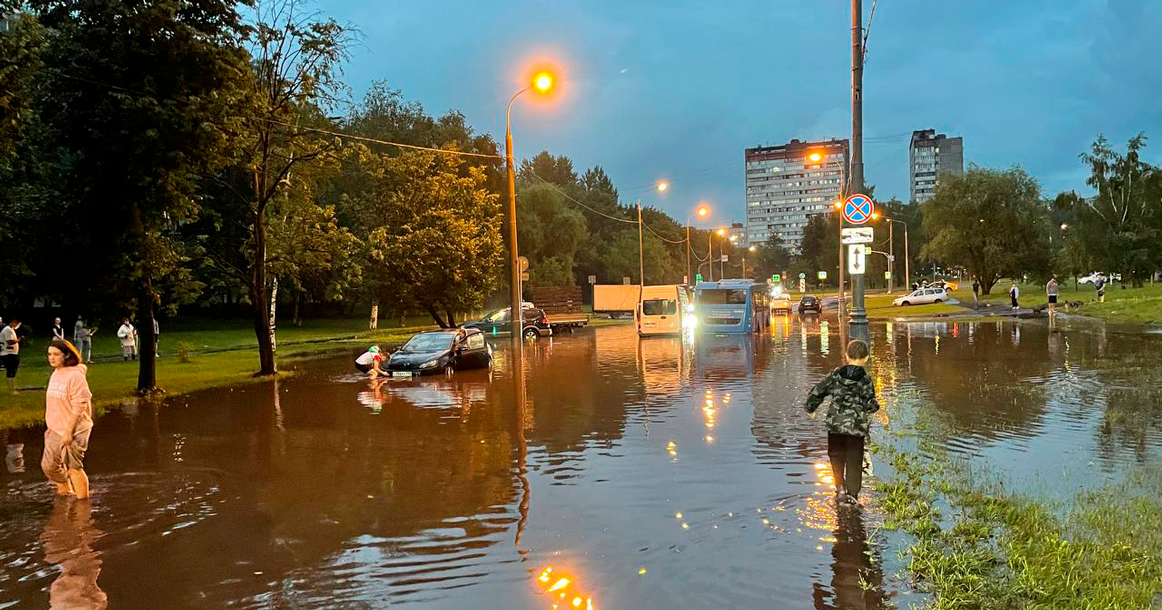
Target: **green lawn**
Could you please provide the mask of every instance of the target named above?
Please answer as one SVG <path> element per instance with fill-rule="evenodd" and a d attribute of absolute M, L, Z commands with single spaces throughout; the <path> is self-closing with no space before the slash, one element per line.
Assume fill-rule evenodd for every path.
<path fill-rule="evenodd" d="M 884 319 L 907 318 L 930 317 L 943 314 L 962 313 L 969 311 L 965 308 L 945 303 L 936 304 L 916 305 L 904 307 L 893 306 L 892 301 L 904 293 L 897 293 L 890 295 L 869 295 L 865 297 L 865 304 L 869 319 Z"/>
<path fill-rule="evenodd" d="M 172 395 L 213 387 L 233 385 L 251 381 L 258 368 L 257 343 L 246 322 L 241 320 L 176 320 L 162 328 L 162 356 L 157 362 L 158 385 Z M 390 326 L 374 331 L 366 330 L 366 320 L 335 319 L 304 322 L 302 327 L 280 328 L 278 332 L 278 355 L 283 361 L 330 353 L 357 350 L 373 343 L 384 345 L 398 344 L 416 332 L 430 326 Z M 17 379 L 17 386 L 36 386 L 40 389 L 22 391 L 14 396 L 0 391 L 0 429 L 38 424 L 43 418 L 45 386 L 51 371 L 41 353 L 45 341 L 38 341 L 22 355 L 22 364 Z M 117 361 L 99 362 L 90 366 L 88 378 L 98 411 L 135 396 L 138 363 Z M 120 350 L 115 337 L 102 339 L 99 332 L 94 347 L 94 355 L 119 356 Z M 174 351 L 178 341 L 188 341 L 196 346 L 190 363 L 179 363 Z M 173 332 L 166 333 L 166 327 L 173 327 Z M 407 322 L 423 322 L 418 318 Z"/>
<path fill-rule="evenodd" d="M 1066 280 L 1060 287 L 1060 302 L 1079 301 L 1084 305 L 1069 312 L 1118 323 L 1162 325 L 1162 284 L 1148 284 L 1140 288 L 1133 288 L 1121 283 L 1115 283 L 1106 287 L 1106 301 L 1099 304 L 1093 285 L 1081 285 L 1075 288 L 1072 280 Z M 1023 307 L 1037 307 L 1045 305 L 1048 301 L 1043 285 L 1021 284 L 1019 301 Z M 1009 304 L 1008 292 L 1011 282 L 1003 281 L 994 286 L 992 294 L 980 297 L 981 302 L 997 304 Z M 961 301 L 972 302 L 971 284 L 962 284 L 960 289 L 952 294 Z"/>

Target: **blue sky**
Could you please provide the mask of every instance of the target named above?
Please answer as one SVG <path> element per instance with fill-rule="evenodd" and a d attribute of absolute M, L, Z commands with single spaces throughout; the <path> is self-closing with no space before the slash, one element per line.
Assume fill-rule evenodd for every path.
<path fill-rule="evenodd" d="M 346 68 L 346 79 L 358 98 L 372 81 L 383 79 L 434 114 L 458 108 L 475 128 L 503 139 L 504 110 L 510 94 L 521 87 L 522 69 L 540 58 L 551 58 L 567 75 L 553 103 L 525 95 L 514 107 L 515 152 L 527 158 L 544 149 L 571 157 L 579 170 L 601 164 L 628 200 L 661 177 L 673 184 L 664 199 L 647 192 L 643 200 L 681 218 L 701 199 L 715 204 L 715 223 L 743 219 L 743 149 L 757 145 L 849 135 L 850 30 L 849 3 L 839 0 L 693 2 L 681 0 L 506 1 L 333 0 L 318 5 L 326 14 L 359 27 L 363 37 Z M 1154 138 L 1146 157 L 1162 164 L 1162 70 L 1158 66 L 1157 36 L 1162 30 L 1162 0 L 1027 0 L 952 2 L 941 0 L 881 0 L 872 19 L 865 76 L 865 173 L 880 197 L 907 198 L 907 145 L 911 130 L 929 128 L 964 137 L 965 161 L 988 167 L 1023 166 L 1039 180 L 1046 195 L 1069 189 L 1084 190 L 1086 171 L 1077 158 L 1099 132 L 1120 145 L 1139 130 Z M 872 2 L 864 0 L 865 26 Z"/>

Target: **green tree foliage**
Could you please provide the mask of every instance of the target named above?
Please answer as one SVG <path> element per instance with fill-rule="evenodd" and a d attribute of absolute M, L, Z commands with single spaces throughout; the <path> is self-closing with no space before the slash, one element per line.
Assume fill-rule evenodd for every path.
<path fill-rule="evenodd" d="M 394 157 L 378 156 L 371 163 L 375 187 L 359 196 L 358 204 L 369 250 L 368 273 L 381 273 L 381 299 L 428 312 L 441 327 L 455 326 L 457 314 L 481 307 L 484 299 L 496 286 L 496 270 L 502 263 L 500 224 L 501 213 L 497 195 L 486 188 L 487 177 L 481 167 L 470 168 L 463 176 L 461 158 L 455 155 L 423 152 L 409 152 Z"/>
<path fill-rule="evenodd" d="M 774 274 L 780 275 L 789 270 L 791 259 L 791 254 L 777 235 L 772 235 L 767 242 L 755 246 L 756 251 L 748 257 L 748 264 L 754 264 L 754 277 L 761 281 L 769 278 Z M 783 282 L 790 281 L 783 278 Z"/>
<path fill-rule="evenodd" d="M 947 265 L 963 264 L 971 276 L 980 280 L 984 294 L 988 294 L 996 282 L 1003 277 L 1020 277 L 1028 273 L 1044 272 L 1049 264 L 1046 227 L 1048 206 L 1042 201 L 1038 183 L 1022 169 L 996 170 L 971 166 L 964 176 L 943 176 L 933 198 L 922 204 L 924 230 L 931 237 L 921 250 L 920 255 L 935 262 Z"/>
<path fill-rule="evenodd" d="M 34 109 L 34 85 L 42 68 L 41 53 L 45 38 L 39 22 L 31 14 L 15 14 L 15 3 L 0 2 L 0 17 L 11 15 L 9 30 L 0 36 L 0 167 L 5 166 L 15 153 L 16 142 Z"/>
<path fill-rule="evenodd" d="M 518 198 L 518 241 L 520 253 L 536 263 L 530 267 L 529 287 L 542 286 L 575 286 L 574 265 L 577 250 L 586 238 L 587 224 L 581 213 L 567 201 L 564 194 L 558 187 L 535 180 L 521 181 Z"/>
<path fill-rule="evenodd" d="M 518 172 L 518 179 L 525 181 L 546 181 L 562 187 L 577 185 L 578 179 L 571 160 L 565 156 L 554 156 L 543 150 L 531 159 L 522 160 Z"/>
<path fill-rule="evenodd" d="M 215 0 L 145 4 L 115 0 L 40 0 L 31 3 L 45 27 L 53 31 L 43 57 L 47 66 L 39 108 L 40 119 L 52 127 L 43 131 L 40 145 L 65 163 L 58 185 L 60 228 L 70 227 L 64 239 L 75 240 L 73 252 L 81 252 L 88 281 L 136 310 L 140 335 L 141 364 L 138 387 L 142 392 L 155 386 L 152 320 L 163 295 L 189 296 L 198 290 L 189 273 L 188 256 L 176 227 L 197 217 L 201 175 L 225 164 L 237 123 L 234 116 L 246 68 L 245 53 L 234 43 L 241 23 L 232 3 Z"/>
<path fill-rule="evenodd" d="M 1070 252 L 1064 256 L 1077 268 L 1076 263 L 1084 263 L 1101 271 L 1121 273 L 1139 286 L 1162 262 L 1162 171 L 1142 160 L 1141 155 L 1146 143 L 1146 136 L 1140 133 L 1128 141 L 1124 155 L 1115 151 L 1104 136 L 1099 136 L 1093 143 L 1090 151 L 1079 156 L 1092 172 L 1085 183 L 1096 190 L 1096 195 L 1088 198 L 1072 197 L 1058 198 L 1054 207 L 1073 219 L 1073 230 L 1066 230 L 1070 240 L 1062 243 Z"/>

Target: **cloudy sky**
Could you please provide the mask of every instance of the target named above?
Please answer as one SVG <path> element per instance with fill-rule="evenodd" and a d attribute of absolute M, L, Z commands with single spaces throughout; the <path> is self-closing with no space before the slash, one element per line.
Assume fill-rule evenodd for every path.
<path fill-rule="evenodd" d="M 514 108 L 515 154 L 527 158 L 543 149 L 572 158 L 578 169 L 602 165 L 627 199 L 664 177 L 673 185 L 663 200 L 648 192 L 644 200 L 680 218 L 701 199 L 715 203 L 716 221 L 744 220 L 743 150 L 747 147 L 850 135 L 850 4 L 841 0 L 620 1 L 332 0 L 318 5 L 326 14 L 359 27 L 363 37 L 345 72 L 357 98 L 372 81 L 383 79 L 434 114 L 458 108 L 475 128 L 503 139 L 504 106 L 534 63 L 544 59 L 559 66 L 566 78 L 554 99 L 522 98 Z M 966 162 L 994 168 L 1020 164 L 1039 179 L 1047 195 L 1069 189 L 1084 190 L 1085 170 L 1076 158 L 1100 132 L 1120 144 L 1139 130 L 1155 137 L 1146 157 L 1162 164 L 1162 78 L 1157 43 L 1162 27 L 1162 0 L 972 0 L 879 0 L 871 24 L 865 80 L 865 162 L 867 181 L 877 185 L 877 195 L 907 199 L 907 146 L 911 130 L 929 128 L 964 137 Z M 865 26 L 873 2 L 864 0 Z"/>

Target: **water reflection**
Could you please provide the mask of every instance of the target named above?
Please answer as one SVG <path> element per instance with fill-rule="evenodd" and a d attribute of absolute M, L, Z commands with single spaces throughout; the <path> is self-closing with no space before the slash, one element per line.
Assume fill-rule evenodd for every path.
<path fill-rule="evenodd" d="M 841 507 L 835 521 L 834 537 L 831 541 L 831 573 L 830 588 L 818 582 L 813 584 L 814 592 L 813 597 L 815 608 L 819 610 L 857 610 L 886 608 L 889 598 L 883 587 L 882 558 L 878 548 L 868 543 L 864 512 L 854 507 Z"/>
<path fill-rule="evenodd" d="M 57 499 L 41 535 L 45 561 L 60 570 L 49 588 L 49 608 L 64 610 L 102 610 L 108 606 L 107 594 L 97 585 L 102 563 L 101 555 L 92 548 L 103 533 L 95 527 L 92 516 L 92 503 L 87 500 L 75 501 L 68 499 Z"/>

